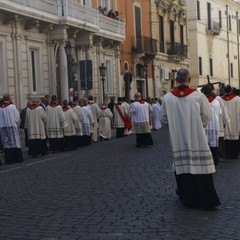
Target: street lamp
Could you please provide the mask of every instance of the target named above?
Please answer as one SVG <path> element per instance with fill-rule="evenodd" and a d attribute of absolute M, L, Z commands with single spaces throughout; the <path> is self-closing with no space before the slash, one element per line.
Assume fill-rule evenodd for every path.
<path fill-rule="evenodd" d="M 70 41 L 68 41 L 65 45 L 65 51 L 67 58 L 67 63 L 68 77 L 69 93 L 71 99 L 73 96 L 73 85 L 72 68 L 72 56 L 73 48 Z"/>
<path fill-rule="evenodd" d="M 100 74 L 102 82 L 102 89 L 103 101 L 104 103 L 105 97 L 104 84 L 105 80 L 106 70 L 107 68 L 104 64 L 103 62 L 100 67 L 99 65 Z"/>
<path fill-rule="evenodd" d="M 143 71 L 145 75 L 145 79 L 146 89 L 146 98 L 148 101 L 148 64 L 145 63 L 142 67 L 143 67 Z"/>

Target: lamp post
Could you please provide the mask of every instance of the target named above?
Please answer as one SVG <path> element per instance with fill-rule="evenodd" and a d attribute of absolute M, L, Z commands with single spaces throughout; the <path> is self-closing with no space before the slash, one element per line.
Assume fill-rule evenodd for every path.
<path fill-rule="evenodd" d="M 145 75 L 145 79 L 146 89 L 146 99 L 148 99 L 148 65 L 146 62 L 143 66 L 143 71 Z"/>
<path fill-rule="evenodd" d="M 105 80 L 106 70 L 107 68 L 104 64 L 103 62 L 100 67 L 99 65 L 100 74 L 102 82 L 102 93 L 103 101 L 101 102 L 104 102 L 105 98 L 105 90 L 104 86 Z"/>
<path fill-rule="evenodd" d="M 72 66 L 72 56 L 73 48 L 70 41 L 68 41 L 65 46 L 64 49 L 65 47 L 65 51 L 67 58 L 67 62 L 68 78 L 69 90 L 69 94 L 70 98 L 72 98 L 74 94 L 73 85 L 74 85 L 73 83 Z"/>
<path fill-rule="evenodd" d="M 128 72 L 126 72 L 124 76 L 125 88 L 125 96 L 128 102 L 129 100 L 130 102 L 130 94 L 131 86 L 132 78 L 132 74 Z"/>

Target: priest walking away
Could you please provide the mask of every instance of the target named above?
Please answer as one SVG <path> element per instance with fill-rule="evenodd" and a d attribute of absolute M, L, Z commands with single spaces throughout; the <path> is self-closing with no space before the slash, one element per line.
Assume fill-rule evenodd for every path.
<path fill-rule="evenodd" d="M 177 87 L 173 90 L 164 96 L 160 114 L 160 118 L 161 122 L 169 125 L 170 137 L 172 145 L 174 160 L 173 165 L 175 173 L 177 185 L 177 193 L 184 206 L 190 208 L 198 208 L 210 210 L 221 204 L 214 186 L 213 178 L 213 174 L 215 171 L 215 167 L 212 155 L 210 151 L 204 129 L 211 119 L 212 115 L 210 104 L 204 94 L 189 87 L 190 81 L 190 72 L 186 69 L 180 69 L 177 73 L 176 81 Z"/>

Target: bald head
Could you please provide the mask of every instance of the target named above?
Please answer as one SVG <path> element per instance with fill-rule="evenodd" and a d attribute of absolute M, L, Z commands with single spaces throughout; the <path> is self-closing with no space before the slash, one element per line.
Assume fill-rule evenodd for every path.
<path fill-rule="evenodd" d="M 190 80 L 190 73 L 188 69 L 182 69 L 184 68 L 180 69 L 177 71 L 176 81 L 180 84 L 184 84 L 189 82 Z"/>
<path fill-rule="evenodd" d="M 135 101 L 136 100 L 141 99 L 141 93 L 140 92 L 136 92 L 134 96 Z"/>

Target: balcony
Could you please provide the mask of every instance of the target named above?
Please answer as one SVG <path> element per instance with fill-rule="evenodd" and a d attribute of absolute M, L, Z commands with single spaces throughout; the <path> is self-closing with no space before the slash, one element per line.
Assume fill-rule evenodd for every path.
<path fill-rule="evenodd" d="M 58 24 L 63 24 L 93 32 L 97 35 L 104 37 L 110 38 L 117 41 L 123 41 L 125 38 L 125 25 L 123 22 L 112 19 L 99 14 L 97 10 L 84 5 L 79 4 L 74 2 L 70 0 L 1 0 L 0 5 L 0 10 L 36 19 L 51 23 Z"/>
<path fill-rule="evenodd" d="M 133 37 L 132 40 L 133 44 L 132 45 L 132 52 L 138 54 L 143 53 L 147 55 L 156 55 L 157 51 L 157 41 L 155 39 L 144 36 L 140 36 L 142 37 Z"/>
<path fill-rule="evenodd" d="M 208 21 L 207 32 L 208 33 L 214 35 L 219 35 L 221 31 L 221 28 L 219 23 L 215 21 L 213 21 L 209 23 Z"/>
<path fill-rule="evenodd" d="M 187 58 L 187 52 L 188 48 L 187 45 L 186 45 L 179 43 L 173 42 L 169 42 L 171 43 L 167 43 L 167 54 L 170 55 L 170 58 L 174 58 L 178 60 L 181 60 Z"/>

